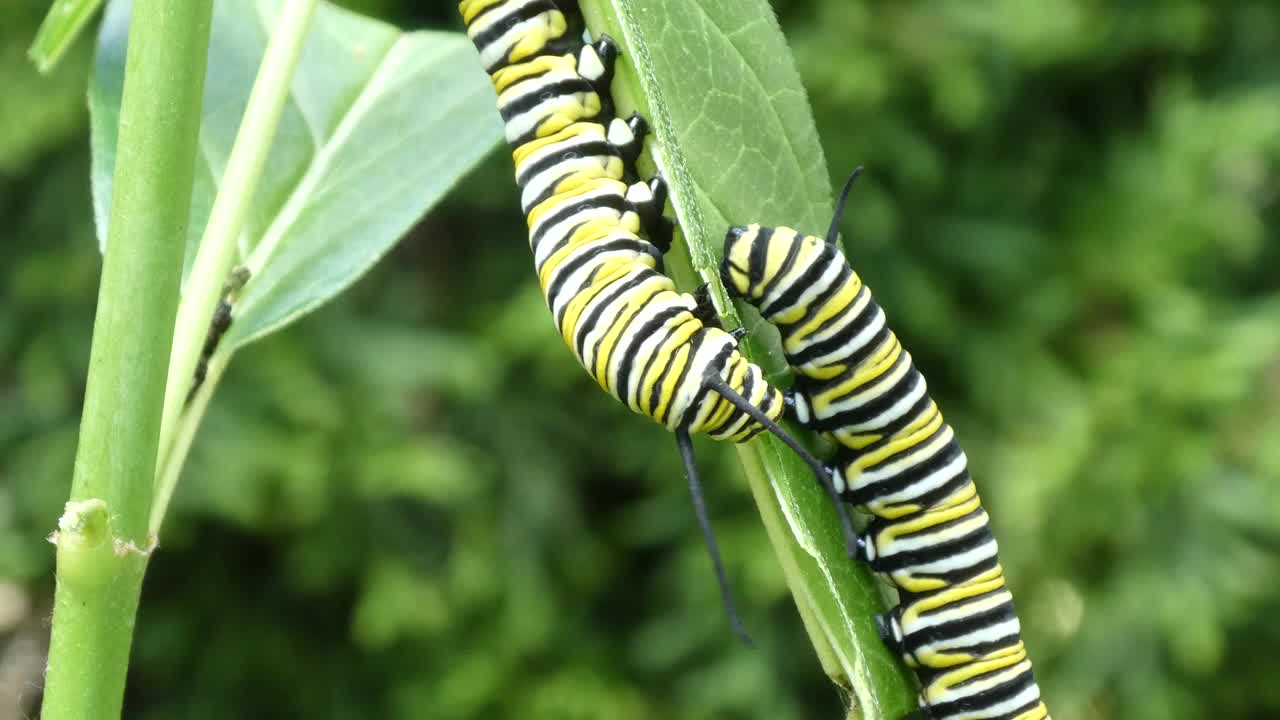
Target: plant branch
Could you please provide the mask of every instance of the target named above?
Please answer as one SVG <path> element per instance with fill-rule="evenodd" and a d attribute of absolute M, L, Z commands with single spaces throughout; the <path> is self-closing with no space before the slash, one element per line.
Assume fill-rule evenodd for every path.
<path fill-rule="evenodd" d="M 214 391 L 227 367 L 233 352 L 220 349 L 209 360 L 205 381 L 192 397 L 178 422 L 170 450 L 157 466 L 157 490 L 152 512 L 151 525 L 153 534 L 157 535 L 193 442 Z"/>
<path fill-rule="evenodd" d="M 43 75 L 51 72 L 72 45 L 104 0 L 54 0 L 47 13 L 28 52 L 29 56 Z"/>
<path fill-rule="evenodd" d="M 182 466 L 173 462 L 174 442 L 180 419 L 193 433 L 200 416 L 189 421 L 182 416 L 207 331 L 236 256 L 237 242 L 252 204 L 269 154 L 318 0 L 285 0 L 269 40 L 250 96 L 179 306 L 166 386 L 165 402 L 160 434 L 156 496 L 149 523 L 151 532 L 158 534 Z M 187 412 L 196 410 L 188 405 Z"/>
<path fill-rule="evenodd" d="M 169 359 L 188 219 L 213 0 L 135 0 L 132 11 L 108 240 L 99 295 L 80 436 L 70 500 L 52 540 L 57 545 L 57 587 L 42 717 L 48 720 L 119 717 L 139 592 L 153 540 L 148 531 L 165 377 Z"/>

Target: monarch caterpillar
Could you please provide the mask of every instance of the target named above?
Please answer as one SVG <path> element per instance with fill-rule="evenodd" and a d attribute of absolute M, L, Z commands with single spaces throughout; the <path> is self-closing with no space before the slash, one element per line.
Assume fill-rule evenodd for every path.
<path fill-rule="evenodd" d="M 857 168 L 844 187 L 825 240 L 787 228 L 731 227 L 726 236 L 720 275 L 730 292 L 755 306 L 780 331 L 787 360 L 798 377 L 786 400 L 797 421 L 831 438 L 840 448 L 831 476 L 842 498 L 869 511 L 874 518 L 857 542 L 860 556 L 899 589 L 899 605 L 877 621 L 882 636 L 916 671 L 922 683 L 923 708 L 933 719 L 1007 718 L 1011 720 L 1043 720 L 1049 717 L 1034 679 L 988 520 L 967 469 L 966 457 L 927 391 L 925 380 L 886 322 L 884 313 L 835 245 L 847 195 L 861 172 Z"/>
<path fill-rule="evenodd" d="M 583 23 L 575 10 L 563 10 L 552 0 L 462 0 L 458 8 L 495 88 L 513 158 L 538 279 L 561 337 L 597 384 L 632 410 L 650 417 L 674 432 L 694 500 L 695 510 L 719 580 L 724 603 L 740 637 L 748 641 L 737 620 L 701 496 L 690 436 L 702 432 L 716 439 L 745 442 L 765 430 L 782 439 L 811 466 L 834 501 L 836 492 L 823 465 L 776 424 L 785 411 L 782 392 L 766 383 L 761 369 L 738 354 L 736 335 L 720 329 L 707 299 L 680 293 L 662 270 L 662 255 L 670 243 L 671 224 L 662 214 L 666 193 L 662 178 L 636 182 L 634 167 L 647 127 L 638 115 L 625 122 L 613 117 L 608 87 L 619 50 L 607 36 L 590 45 L 582 41 Z M 855 536 L 847 517 L 840 515 L 851 548 Z"/>

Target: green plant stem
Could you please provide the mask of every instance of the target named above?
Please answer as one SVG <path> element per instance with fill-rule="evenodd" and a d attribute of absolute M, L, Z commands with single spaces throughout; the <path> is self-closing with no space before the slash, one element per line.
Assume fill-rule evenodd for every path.
<path fill-rule="evenodd" d="M 163 418 L 161 424 L 156 495 L 149 522 L 151 532 L 158 534 L 182 466 L 171 468 L 170 456 L 206 334 L 236 256 L 237 244 L 263 172 L 318 0 L 286 0 L 282 5 L 261 64 L 216 197 L 179 305 L 167 380 Z"/>
<path fill-rule="evenodd" d="M 177 484 L 195 436 L 213 393 L 231 358 L 232 352 L 220 349 L 209 360 L 205 382 L 196 392 L 178 422 L 172 446 L 157 468 L 157 494 L 153 506 L 152 521 L 153 534 L 158 532 L 164 516 L 163 508 L 167 508 Z"/>
<path fill-rule="evenodd" d="M 803 575 L 794 552 L 775 551 L 789 586 L 796 595 L 797 608 L 824 671 L 829 677 L 850 677 L 851 663 L 837 648 L 833 641 L 831 630 L 823 623 L 814 600 L 809 597 Z M 781 508 L 770 483 L 764 450 L 758 445 L 737 445 L 736 449 L 771 543 L 776 548 L 782 548 L 794 543 Z"/>
<path fill-rule="evenodd" d="M 28 54 L 40 72 L 46 74 L 53 70 L 74 42 L 104 0 L 54 0 L 42 23 L 30 48 Z"/>
<path fill-rule="evenodd" d="M 213 0 L 135 0 L 132 11 L 108 240 L 104 260 L 80 436 L 70 500 L 52 540 L 57 545 L 57 587 L 42 717 L 48 720 L 119 717 L 139 592 L 153 540 L 147 532 L 163 397 L 187 227 Z"/>

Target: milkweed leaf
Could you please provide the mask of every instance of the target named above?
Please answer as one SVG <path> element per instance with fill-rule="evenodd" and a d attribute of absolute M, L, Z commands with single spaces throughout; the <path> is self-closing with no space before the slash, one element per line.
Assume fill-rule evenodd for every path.
<path fill-rule="evenodd" d="M 318 307 L 354 282 L 501 139 L 501 130 L 489 81 L 479 66 L 470 42 L 459 33 L 405 31 L 322 3 L 308 36 L 257 197 L 239 244 L 239 261 L 253 273 L 236 305 L 236 320 L 223 341 L 229 351 L 275 330 Z M 187 271 L 207 219 L 280 3 L 276 0 L 220 0 L 215 7 L 196 182 L 187 247 Z M 116 1 L 110 4 L 103 22 L 90 92 L 93 152 L 93 197 L 100 246 L 105 240 L 128 26 L 128 4 Z"/>

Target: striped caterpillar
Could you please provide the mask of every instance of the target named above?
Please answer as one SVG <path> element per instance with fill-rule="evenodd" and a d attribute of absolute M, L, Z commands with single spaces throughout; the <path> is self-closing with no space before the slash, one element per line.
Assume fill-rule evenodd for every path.
<path fill-rule="evenodd" d="M 787 360 L 797 375 L 795 388 L 786 395 L 790 411 L 798 421 L 830 438 L 839 448 L 832 472 L 835 488 L 845 500 L 870 512 L 872 520 L 857 542 L 859 555 L 899 589 L 899 605 L 877 620 L 882 637 L 915 670 L 922 683 L 922 710 L 935 720 L 987 719 L 1046 720 L 1049 716 L 1032 673 L 987 516 L 968 471 L 966 457 L 928 392 L 925 380 L 887 324 L 885 314 L 835 245 L 846 199 L 859 173 L 857 168 L 846 183 L 825 240 L 790 229 L 753 225 L 728 229 L 720 274 L 730 293 L 754 305 L 780 331 Z"/>
<path fill-rule="evenodd" d="M 690 436 L 702 432 L 717 440 L 746 442 L 765 430 L 780 438 L 809 464 L 834 500 L 836 491 L 824 466 L 777 424 L 785 412 L 783 393 L 767 383 L 761 370 L 737 352 L 738 335 L 721 330 L 710 302 L 679 291 L 662 271 L 662 255 L 670 245 L 671 223 L 662 214 L 667 190 L 661 178 L 637 182 L 634 167 L 647 127 L 638 115 L 626 121 L 614 117 L 608 89 L 619 50 L 607 36 L 586 45 L 581 17 L 549 0 L 461 0 L 460 13 L 495 88 L 513 158 L 538 279 L 558 331 L 579 362 L 604 390 L 635 412 L 651 417 L 674 433 L 693 497 L 695 508 L 721 587 L 722 597 L 739 636 L 747 639 L 736 617 L 701 496 Z M 854 537 L 847 515 L 840 516 L 851 548 Z"/>

